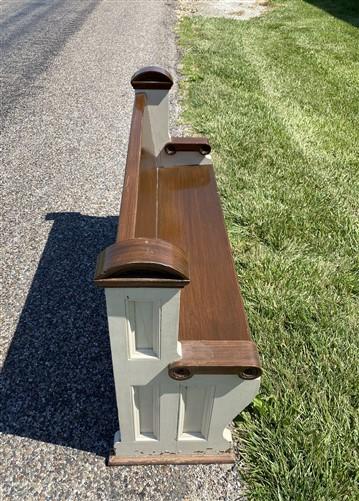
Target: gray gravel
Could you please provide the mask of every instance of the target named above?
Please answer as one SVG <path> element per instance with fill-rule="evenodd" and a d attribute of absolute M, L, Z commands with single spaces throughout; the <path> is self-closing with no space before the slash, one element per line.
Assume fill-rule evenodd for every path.
<path fill-rule="evenodd" d="M 3 42 L 2 160 L 1 181 L 2 218 L 1 225 L 1 330 L 0 347 L 3 366 L 1 381 L 1 429 L 0 500 L 46 500 L 198 500 L 243 499 L 237 467 L 207 466 L 166 466 L 107 468 L 104 462 L 118 424 L 117 419 L 103 292 L 96 290 L 92 283 L 96 254 L 114 240 L 133 97 L 129 83 L 132 72 L 145 64 L 161 64 L 175 74 L 177 55 L 173 26 L 175 18 L 173 1 L 151 0 L 55 0 L 51 1 L 3 0 L 1 5 Z M 176 120 L 177 110 L 172 106 L 172 122 Z"/>
<path fill-rule="evenodd" d="M 222 17 L 240 20 L 247 20 L 261 15 L 268 11 L 270 0 L 178 0 L 180 7 L 181 15 L 196 15 L 208 17 Z"/>

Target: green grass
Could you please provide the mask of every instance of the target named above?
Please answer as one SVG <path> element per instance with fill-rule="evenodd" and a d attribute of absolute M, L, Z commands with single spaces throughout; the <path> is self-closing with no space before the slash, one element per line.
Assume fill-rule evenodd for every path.
<path fill-rule="evenodd" d="M 249 498 L 257 500 L 358 500 L 358 389 L 359 269 L 358 265 L 359 125 L 359 31 L 355 26 L 359 18 L 359 8 L 356 2 L 313 1 L 309 3 L 294 0 L 274 4 L 274 8 L 263 17 L 243 22 L 222 19 L 184 18 L 179 25 L 180 42 L 183 49 L 183 121 L 190 124 L 197 133 L 207 135 L 212 143 L 218 184 L 239 278 L 253 336 L 261 352 L 264 371 L 260 397 L 237 419 Z"/>

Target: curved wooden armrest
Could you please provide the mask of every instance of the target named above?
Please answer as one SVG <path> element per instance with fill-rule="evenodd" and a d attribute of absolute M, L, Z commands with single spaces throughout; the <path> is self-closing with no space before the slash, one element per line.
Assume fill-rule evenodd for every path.
<path fill-rule="evenodd" d="M 262 372 L 256 346 L 252 341 L 242 340 L 220 340 L 216 341 L 208 340 L 203 340 L 199 341 L 182 341 L 182 359 L 176 361 L 170 364 L 168 368 L 170 378 L 177 380 L 183 380 L 188 379 L 195 374 L 236 374 L 243 379 L 254 379 L 260 376 Z"/>
<path fill-rule="evenodd" d="M 164 148 L 167 154 L 172 155 L 180 151 L 195 151 L 200 153 L 203 155 L 208 155 L 211 151 L 211 147 L 209 143 L 207 138 L 203 137 L 172 137 L 170 141 L 164 146 Z"/>
<path fill-rule="evenodd" d="M 129 285 L 130 286 L 154 286 L 157 281 L 161 282 L 161 285 L 167 284 L 167 286 L 183 286 L 189 282 L 189 272 L 187 258 L 183 250 L 170 243 L 160 239 L 140 238 L 136 238 L 117 242 L 103 250 L 98 257 L 95 279 L 95 283 L 100 286 L 112 287 Z"/>

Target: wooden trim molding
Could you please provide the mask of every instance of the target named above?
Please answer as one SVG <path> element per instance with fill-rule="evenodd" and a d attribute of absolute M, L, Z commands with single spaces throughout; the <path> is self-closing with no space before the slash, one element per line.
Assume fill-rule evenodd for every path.
<path fill-rule="evenodd" d="M 150 455 L 128 456 L 122 456 L 110 455 L 107 462 L 108 466 L 116 466 L 147 465 L 156 464 L 160 465 L 171 464 L 181 465 L 208 464 L 231 464 L 235 462 L 235 457 L 234 452 L 230 451 L 225 453 L 208 455 L 206 454 L 190 454 L 186 455 L 182 454 L 168 454 Z"/>
<path fill-rule="evenodd" d="M 243 379 L 250 380 L 261 376 L 262 372 L 259 357 L 256 346 L 252 341 L 242 340 L 235 341 L 229 340 L 221 340 L 217 341 L 209 340 L 201 340 L 199 341 L 184 341 L 181 343 L 182 347 L 182 358 L 170 364 L 168 369 L 170 378 L 177 380 L 187 380 L 195 374 L 236 374 Z"/>
<path fill-rule="evenodd" d="M 189 280 L 154 276 L 149 273 L 143 273 L 143 277 L 137 277 L 127 276 L 112 278 L 99 278 L 94 280 L 96 286 L 102 288 L 117 288 L 121 287 L 134 288 L 182 288 L 189 283 Z"/>
<path fill-rule="evenodd" d="M 183 250 L 168 242 L 159 239 L 141 238 L 129 239 L 131 240 L 118 241 L 101 252 L 98 258 L 96 273 L 95 278 L 95 283 L 100 286 L 107 286 L 107 279 L 111 280 L 111 287 L 118 286 L 132 286 L 133 278 L 144 287 L 154 286 L 155 281 L 167 280 L 171 282 L 180 283 L 182 287 L 189 282 L 189 269 L 186 255 Z"/>
<path fill-rule="evenodd" d="M 147 66 L 139 70 L 132 76 L 131 80 L 131 84 L 134 89 L 170 89 L 173 84 L 173 80 L 169 72 L 165 69 L 161 67 L 157 66 Z"/>

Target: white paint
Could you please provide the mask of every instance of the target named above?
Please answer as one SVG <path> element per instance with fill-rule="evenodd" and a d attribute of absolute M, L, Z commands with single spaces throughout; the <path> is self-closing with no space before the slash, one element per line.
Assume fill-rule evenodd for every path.
<path fill-rule="evenodd" d="M 204 388 L 200 385 L 187 385 L 183 383 L 180 386 L 179 411 L 178 428 L 178 440 L 208 439 L 209 427 L 211 419 L 215 390 L 215 386 L 209 386 Z"/>
<path fill-rule="evenodd" d="M 169 91 L 165 89 L 159 89 L 155 90 L 149 89 L 136 89 L 136 93 L 146 94 L 146 103 L 144 113 L 142 128 L 142 148 L 149 154 L 154 156 L 157 160 L 158 167 L 171 167 L 183 165 L 212 165 L 212 159 L 210 154 L 206 155 L 194 151 L 182 152 L 178 152 L 173 155 L 168 155 L 164 149 L 165 144 L 169 142 L 171 138 L 169 132 L 169 102 L 168 95 Z"/>
<path fill-rule="evenodd" d="M 111 288 L 105 290 L 115 385 L 122 440 L 126 442 L 132 442 L 141 434 L 138 424 L 137 409 L 134 403 L 134 387 L 149 385 L 158 375 L 163 370 L 167 371 L 167 366 L 171 361 L 181 358 L 178 349 L 179 299 L 180 290 L 174 289 L 144 288 Z M 139 339 L 158 339 L 153 344 L 152 351 L 156 356 L 136 350 L 136 325 L 139 325 Z M 139 307 L 141 322 L 134 321 L 132 313 L 138 311 L 137 304 L 150 303 L 153 307 Z M 131 302 L 135 303 L 131 314 L 128 306 Z"/>
<path fill-rule="evenodd" d="M 252 401 L 259 388 L 259 380 L 245 381 L 234 375 L 199 375 L 180 383 L 168 377 L 168 364 L 180 357 L 178 337 L 180 289 L 139 288 L 117 289 L 106 289 L 106 295 L 111 347 L 119 417 L 121 432 L 116 434 L 114 447 L 116 455 L 130 455 L 170 453 L 187 454 L 198 452 L 216 454 L 230 449 L 232 444 L 230 431 L 226 427 L 238 413 Z M 139 349 L 151 349 L 157 356 L 144 355 Z M 154 339 L 158 339 L 158 345 L 155 349 Z"/>
<path fill-rule="evenodd" d="M 152 385 L 148 385 L 144 386 L 137 386 L 133 387 L 133 400 L 132 404 L 134 407 L 134 423 L 136 440 L 158 440 L 159 436 L 159 387 Z"/>
<path fill-rule="evenodd" d="M 164 89 L 159 89 L 155 90 L 149 89 L 137 89 L 135 93 L 144 93 L 146 96 L 146 104 L 144 114 L 142 130 L 142 148 L 148 153 L 157 158 L 164 146 L 170 139 L 168 124 L 168 115 L 169 111 L 168 106 L 168 90 Z"/>
<path fill-rule="evenodd" d="M 129 354 L 130 358 L 160 357 L 159 317 L 161 310 L 161 306 L 159 302 L 150 301 L 138 299 L 134 300 L 126 299 L 127 334 L 128 336 Z"/>

